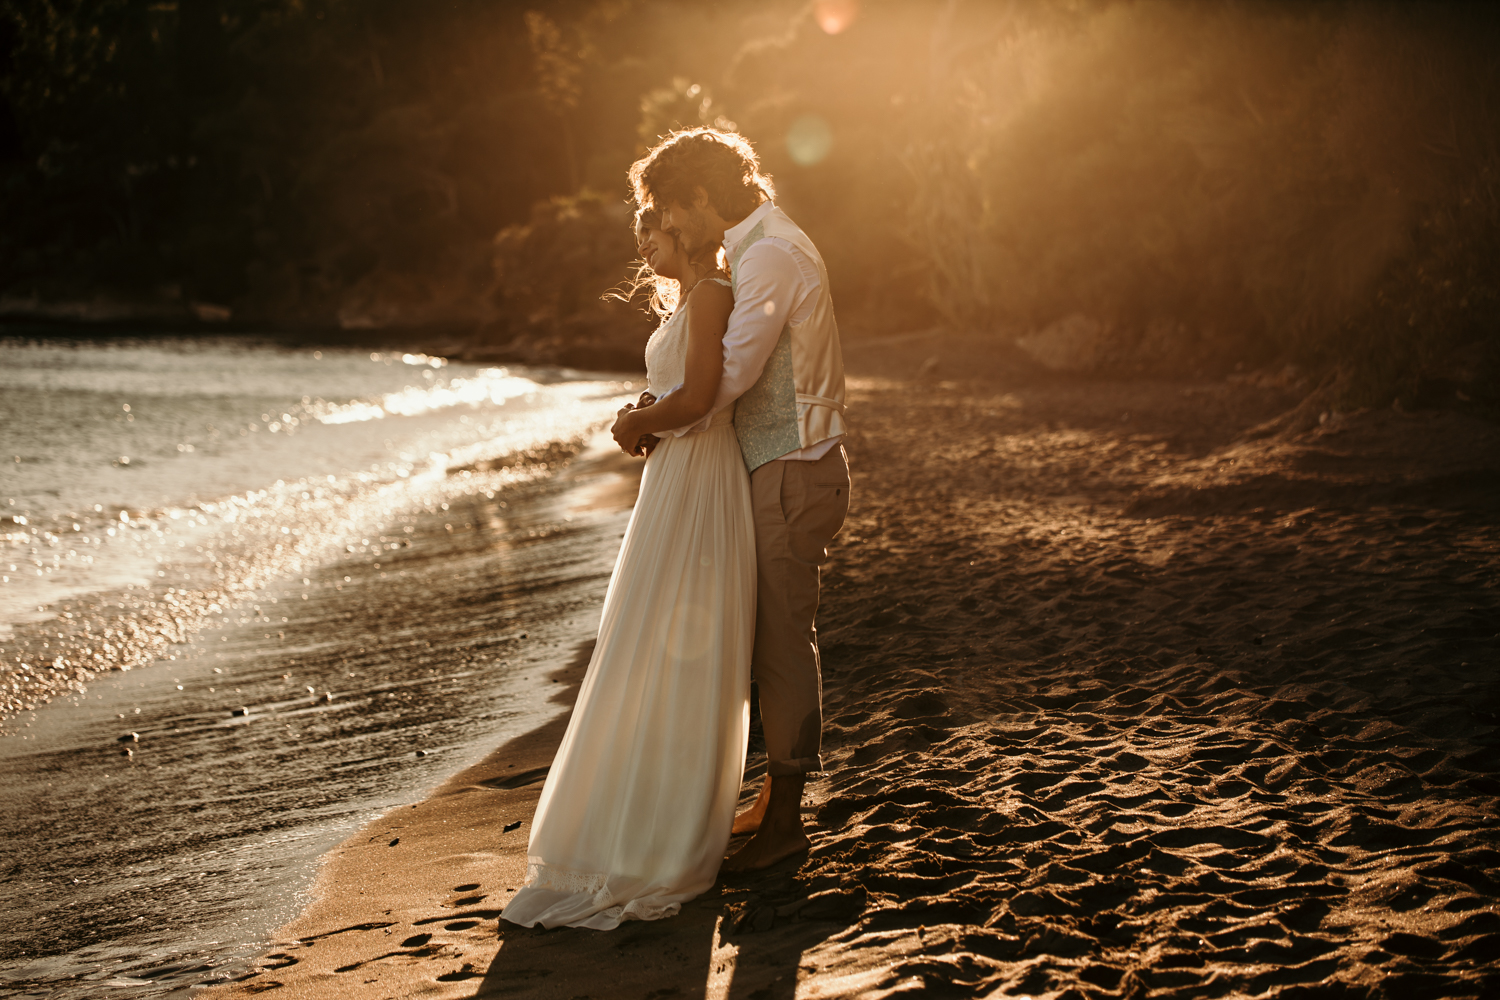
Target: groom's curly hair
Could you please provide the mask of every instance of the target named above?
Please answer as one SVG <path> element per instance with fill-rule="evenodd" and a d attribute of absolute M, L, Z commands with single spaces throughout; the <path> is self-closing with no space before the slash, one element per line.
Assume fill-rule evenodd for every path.
<path fill-rule="evenodd" d="M 706 190 L 710 206 L 724 219 L 744 218 L 764 200 L 774 200 L 774 187 L 770 176 L 761 172 L 758 158 L 749 141 L 739 134 L 705 126 L 673 131 L 630 168 L 628 176 L 637 204 L 643 208 L 660 208 L 673 203 L 691 206 L 698 185 Z"/>

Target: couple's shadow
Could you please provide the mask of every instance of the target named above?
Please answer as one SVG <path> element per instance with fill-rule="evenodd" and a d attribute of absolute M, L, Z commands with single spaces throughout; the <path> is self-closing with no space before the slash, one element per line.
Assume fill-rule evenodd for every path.
<path fill-rule="evenodd" d="M 566 928 L 548 930 L 524 928 L 500 921 L 501 949 L 482 982 L 478 995 L 556 998 L 563 1000 L 613 1000 L 617 998 L 707 998 L 714 974 L 716 935 L 720 906 L 702 896 L 688 904 L 676 917 L 652 922 L 629 922 L 607 932 Z M 725 995 L 721 986 L 714 995 Z"/>
<path fill-rule="evenodd" d="M 677 916 L 659 921 L 629 922 L 607 932 L 564 928 L 549 930 L 523 928 L 500 921 L 501 948 L 475 995 L 532 997 L 562 1000 L 607 1000 L 728 998 L 732 1000 L 793 1000 L 803 952 L 843 928 L 838 923 L 786 921 L 768 926 L 753 918 L 768 910 L 757 903 L 769 889 L 771 896 L 800 895 L 794 867 L 775 866 L 769 873 L 721 882 L 685 906 Z"/>

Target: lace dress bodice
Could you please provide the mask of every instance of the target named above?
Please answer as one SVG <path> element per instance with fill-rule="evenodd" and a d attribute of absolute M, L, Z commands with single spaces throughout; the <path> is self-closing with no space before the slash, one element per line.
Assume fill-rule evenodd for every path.
<path fill-rule="evenodd" d="M 684 383 L 688 340 L 688 330 L 685 318 L 686 309 L 684 303 L 654 331 L 645 348 L 645 359 L 647 370 L 647 390 L 658 398 L 668 391 Z M 730 406 L 714 415 L 710 425 L 715 427 L 732 423 L 734 407 Z M 729 282 L 716 278 L 706 278 L 712 281 L 728 286 Z"/>

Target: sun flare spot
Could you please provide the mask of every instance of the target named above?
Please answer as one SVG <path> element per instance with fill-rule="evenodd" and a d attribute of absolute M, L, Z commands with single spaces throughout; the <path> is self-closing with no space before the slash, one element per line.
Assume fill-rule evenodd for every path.
<path fill-rule="evenodd" d="M 856 19 L 858 12 L 858 0 L 818 0 L 815 5 L 814 15 L 820 27 L 829 35 L 836 35 L 847 29 Z"/>

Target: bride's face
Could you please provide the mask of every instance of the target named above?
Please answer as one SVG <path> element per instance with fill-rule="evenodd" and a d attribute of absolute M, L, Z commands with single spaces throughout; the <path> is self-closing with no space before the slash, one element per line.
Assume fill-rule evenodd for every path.
<path fill-rule="evenodd" d="M 686 270 L 687 258 L 677 240 L 672 236 L 656 226 L 642 226 L 637 238 L 638 248 L 647 265 L 657 274 L 663 277 L 676 280 L 681 278 Z"/>

